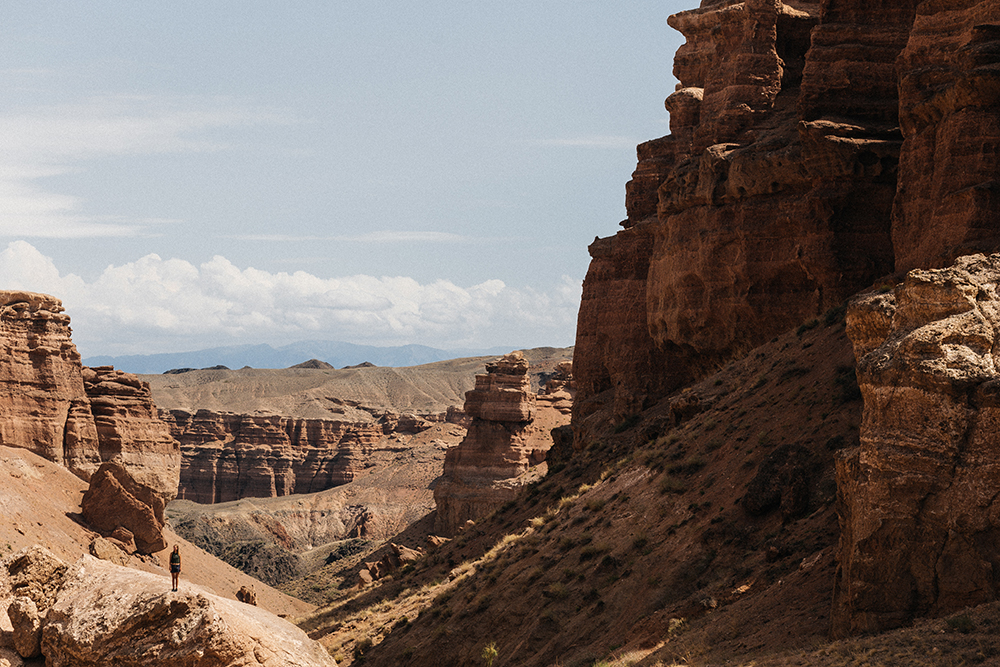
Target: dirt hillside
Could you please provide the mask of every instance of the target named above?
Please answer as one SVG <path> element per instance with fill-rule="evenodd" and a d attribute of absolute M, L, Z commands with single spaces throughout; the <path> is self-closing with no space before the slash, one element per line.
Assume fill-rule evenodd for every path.
<path fill-rule="evenodd" d="M 7 557 L 25 547 L 40 544 L 65 561 L 72 562 L 88 551 L 90 542 L 98 535 L 81 524 L 80 501 L 88 485 L 65 469 L 26 450 L 0 446 L 0 558 Z M 169 545 L 179 544 L 183 559 L 181 582 L 188 581 L 210 589 L 221 596 L 233 599 L 241 586 L 253 586 L 257 593 L 258 605 L 276 614 L 295 617 L 303 614 L 314 608 L 310 604 L 280 593 L 201 550 L 178 536 L 168 527 L 164 533 Z M 169 575 L 165 565 L 169 550 L 154 555 L 155 562 L 145 562 L 133 557 L 130 565 L 139 569 L 164 575 L 164 589 L 169 588 Z"/>
<path fill-rule="evenodd" d="M 369 416 L 350 404 L 400 413 L 441 413 L 451 406 L 463 406 L 465 392 L 474 387 L 474 375 L 484 372 L 484 365 L 497 357 L 473 357 L 403 368 L 363 367 L 344 369 L 282 369 L 198 370 L 179 374 L 143 375 L 142 379 L 150 383 L 155 403 L 160 409 L 194 411 L 204 409 L 220 412 L 248 413 L 259 412 L 305 418 L 330 419 L 365 419 Z M 558 362 L 572 358 L 572 348 L 537 348 L 523 352 L 533 367 L 533 385 L 537 389 L 540 373 L 551 372 Z"/>

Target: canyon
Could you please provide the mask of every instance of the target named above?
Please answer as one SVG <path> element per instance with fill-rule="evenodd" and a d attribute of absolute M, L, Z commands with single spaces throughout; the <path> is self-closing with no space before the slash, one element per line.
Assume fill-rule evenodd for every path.
<path fill-rule="evenodd" d="M 996 200 L 1000 143 L 1000 3 L 995 0 L 745 0 L 708 0 L 668 20 L 686 38 L 673 63 L 678 85 L 666 98 L 671 134 L 639 145 L 620 231 L 591 244 L 570 374 L 555 354 L 534 371 L 532 354 L 462 361 L 462 370 L 406 381 L 407 369 L 208 370 L 138 379 L 107 368 L 81 369 L 59 301 L 42 295 L 4 292 L 1 439 L 89 480 L 107 460 L 129 461 L 156 486 L 166 483 L 142 467 L 145 451 L 188 500 L 171 504 L 166 516 L 222 543 L 265 543 L 320 564 L 306 578 L 293 567 L 282 576 L 320 605 L 297 622 L 342 664 L 463 665 L 484 660 L 490 647 L 498 664 L 843 664 L 862 653 L 892 665 L 945 656 L 957 663 L 996 661 L 997 549 L 996 398 L 1000 263 Z M 391 576 L 371 577 L 378 556 L 407 548 L 407 559 Z M 353 395 L 328 383 L 354 383 Z M 364 537 L 366 552 L 349 552 Z"/>

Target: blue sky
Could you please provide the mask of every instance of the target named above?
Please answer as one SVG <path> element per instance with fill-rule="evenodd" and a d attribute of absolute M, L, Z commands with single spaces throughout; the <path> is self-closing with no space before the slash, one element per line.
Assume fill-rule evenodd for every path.
<path fill-rule="evenodd" d="M 673 89 L 672 57 L 682 38 L 665 24 L 669 15 L 697 4 L 673 1 L 595 2 L 257 2 L 252 0 L 145 3 L 71 1 L 45 3 L 11 0 L 0 9 L 0 211 L 0 288 L 41 290 L 62 298 L 73 320 L 74 338 L 83 355 L 171 352 L 217 345 L 323 339 L 382 345 L 417 343 L 441 347 L 571 345 L 581 285 L 589 260 L 586 248 L 595 236 L 614 235 L 624 214 L 624 185 L 635 165 L 635 144 L 669 132 L 663 100 Z"/>

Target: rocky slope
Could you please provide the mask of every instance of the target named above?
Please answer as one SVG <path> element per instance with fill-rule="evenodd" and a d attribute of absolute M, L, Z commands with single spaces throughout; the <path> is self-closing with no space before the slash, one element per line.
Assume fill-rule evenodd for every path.
<path fill-rule="evenodd" d="M 81 500 L 89 485 L 65 468 L 27 450 L 0 446 L 0 511 L 4 519 L 0 524 L 0 556 L 5 558 L 22 549 L 40 544 L 69 564 L 90 551 L 90 545 L 100 535 L 80 521 Z M 185 561 L 180 582 L 190 582 L 209 589 L 215 594 L 235 599 L 236 592 L 243 586 L 255 586 L 260 606 L 276 614 L 297 616 L 310 609 L 311 605 L 280 593 L 208 554 L 177 535 L 169 525 L 163 530 L 168 543 L 179 545 Z M 146 557 L 127 556 L 126 562 L 131 567 L 165 576 L 168 553 L 162 552 Z M 7 617 L 0 613 L 0 623 Z"/>
<path fill-rule="evenodd" d="M 365 590 L 349 589 L 359 564 L 337 576 L 346 586 L 330 594 L 339 599 L 304 621 L 303 627 L 330 649 L 340 663 L 351 663 L 360 641 L 365 665 L 454 665 L 479 663 L 484 646 L 494 643 L 499 653 L 495 665 L 608 664 L 717 664 L 740 655 L 754 660 L 770 652 L 812 646 L 828 636 L 837 539 L 835 453 L 856 443 L 862 403 L 854 379 L 851 348 L 839 310 L 829 316 L 754 350 L 750 356 L 655 404 L 639 418 L 615 427 L 606 420 L 566 462 L 551 465 L 546 478 L 523 486 L 514 498 L 445 544 L 428 548 L 427 557 Z M 412 547 L 432 528 L 424 525 L 392 540 Z"/>

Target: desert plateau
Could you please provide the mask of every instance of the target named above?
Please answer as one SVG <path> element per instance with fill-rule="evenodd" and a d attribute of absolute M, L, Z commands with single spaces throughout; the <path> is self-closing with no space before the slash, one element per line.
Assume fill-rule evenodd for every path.
<path fill-rule="evenodd" d="M 667 21 L 685 40 L 673 58 L 674 90 L 664 90 L 670 133 L 637 145 L 635 170 L 625 185 L 626 218 L 591 243 L 572 347 L 538 347 L 396 367 L 303 358 L 290 368 L 228 368 L 219 363 L 146 375 L 82 362 L 63 296 L 0 286 L 0 667 L 335 665 L 422 667 L 855 667 L 1000 665 L 1000 0 L 704 0 Z M 525 250 L 493 245 L 488 260 Z"/>

